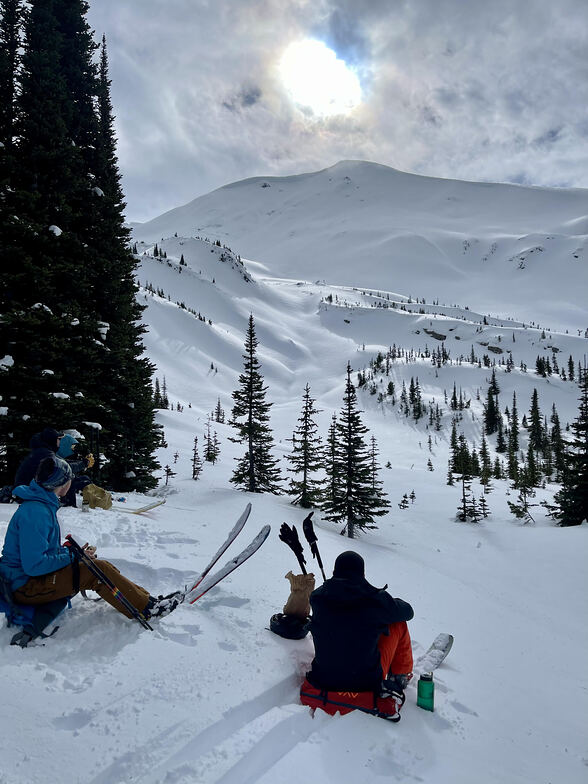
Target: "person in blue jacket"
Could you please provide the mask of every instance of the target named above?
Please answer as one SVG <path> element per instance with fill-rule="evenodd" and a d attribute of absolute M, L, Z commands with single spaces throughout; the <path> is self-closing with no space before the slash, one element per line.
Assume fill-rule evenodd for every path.
<path fill-rule="evenodd" d="M 72 482 L 70 488 L 60 501 L 63 506 L 77 507 L 76 494 L 85 487 L 93 482 L 84 472 L 94 464 L 94 458 L 92 454 L 89 454 L 85 457 L 79 457 L 75 452 L 79 442 L 75 437 L 66 432 L 61 438 L 56 454 L 67 461 L 72 469 L 73 475 Z"/>
<path fill-rule="evenodd" d="M 83 562 L 78 562 L 69 548 L 62 545 L 57 513 L 60 507 L 60 499 L 69 491 L 73 474 L 70 465 L 58 456 L 44 458 L 39 465 L 36 476 L 29 484 L 16 487 L 12 493 L 22 502 L 10 521 L 6 532 L 0 565 L 0 573 L 10 584 L 13 599 L 17 604 L 39 606 L 71 597 L 82 589 L 95 591 L 118 611 L 129 617 L 133 617 L 113 594 L 88 568 Z M 145 589 L 128 580 L 108 561 L 96 559 L 96 547 L 85 545 L 86 554 L 96 560 L 96 564 L 135 608 L 149 618 L 166 614 L 174 609 L 179 602 L 178 594 L 154 597 Z M 38 622 L 29 636 L 30 640 L 44 629 Z M 50 616 L 44 625 L 52 621 Z"/>

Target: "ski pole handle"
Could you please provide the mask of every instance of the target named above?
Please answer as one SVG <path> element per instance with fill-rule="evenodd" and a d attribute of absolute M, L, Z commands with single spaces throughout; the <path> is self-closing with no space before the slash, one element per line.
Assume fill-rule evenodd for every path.
<path fill-rule="evenodd" d="M 312 519 L 313 511 L 303 520 L 303 530 L 306 538 L 311 548 L 312 555 L 316 559 L 322 574 L 323 580 L 326 581 L 326 577 L 319 551 L 317 543 L 318 539 L 314 530 Z"/>

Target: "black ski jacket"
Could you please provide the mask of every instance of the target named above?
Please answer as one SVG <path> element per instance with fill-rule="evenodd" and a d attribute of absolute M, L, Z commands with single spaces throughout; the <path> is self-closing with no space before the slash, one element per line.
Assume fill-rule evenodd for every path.
<path fill-rule="evenodd" d="M 28 485 L 35 476 L 40 463 L 45 457 L 55 457 L 55 453 L 46 442 L 42 440 L 41 434 L 35 434 L 31 439 L 29 446 L 32 452 L 22 461 L 17 470 L 14 482 L 14 486 L 23 485 Z"/>
<path fill-rule="evenodd" d="M 310 629 L 314 640 L 315 657 L 306 678 L 314 687 L 337 691 L 368 691 L 380 688 L 383 677 L 377 643 L 381 634 L 386 632 L 389 624 L 413 619 L 414 613 L 411 605 L 401 599 L 391 597 L 384 589 L 379 589 L 371 585 L 363 578 L 355 580 L 331 578 L 311 594 L 312 619 Z"/>

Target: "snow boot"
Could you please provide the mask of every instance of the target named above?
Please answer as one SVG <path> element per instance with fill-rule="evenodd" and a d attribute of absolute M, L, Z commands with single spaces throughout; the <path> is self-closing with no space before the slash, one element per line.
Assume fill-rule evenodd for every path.
<path fill-rule="evenodd" d="M 156 597 L 151 596 L 145 609 L 143 614 L 147 620 L 157 617 L 162 617 L 169 614 L 174 611 L 183 600 L 183 595 L 181 591 L 176 591 L 164 596 L 160 595 Z"/>

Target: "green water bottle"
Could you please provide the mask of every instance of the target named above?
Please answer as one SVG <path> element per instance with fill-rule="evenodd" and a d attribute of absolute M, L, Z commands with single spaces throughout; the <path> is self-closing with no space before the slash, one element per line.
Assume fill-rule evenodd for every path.
<path fill-rule="evenodd" d="M 417 689 L 417 705 L 425 710 L 434 711 L 434 691 L 433 672 L 429 673 L 423 673 L 419 679 Z"/>

